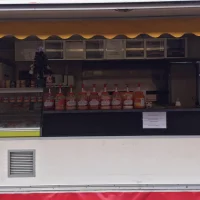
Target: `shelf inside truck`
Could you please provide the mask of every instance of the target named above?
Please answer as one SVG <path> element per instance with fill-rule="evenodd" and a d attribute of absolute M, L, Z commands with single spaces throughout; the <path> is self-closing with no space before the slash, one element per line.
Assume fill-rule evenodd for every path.
<path fill-rule="evenodd" d="M 0 88 L 0 94 L 3 93 L 3 94 L 8 93 L 41 93 L 43 92 L 43 88 Z"/>
<path fill-rule="evenodd" d="M 123 113 L 140 112 L 200 112 L 200 108 L 151 108 L 147 109 L 134 109 L 128 110 L 130 109 L 120 110 L 76 110 L 58 111 L 43 111 L 43 114 L 50 114 L 48 115 L 55 114 L 63 114 L 80 113 L 86 114 L 93 113 Z"/>

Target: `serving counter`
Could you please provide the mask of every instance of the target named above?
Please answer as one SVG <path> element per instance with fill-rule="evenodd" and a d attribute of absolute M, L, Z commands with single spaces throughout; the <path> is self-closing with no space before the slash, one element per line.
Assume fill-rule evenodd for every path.
<path fill-rule="evenodd" d="M 42 102 L 31 102 L 31 96 L 36 96 L 42 98 L 43 93 L 43 89 L 36 89 L 28 88 L 24 89 L 15 88 L 15 93 L 12 87 L 8 89 L 0 89 L 1 99 L 0 107 L 1 106 L 0 118 L 1 122 L 0 133 L 0 137 L 40 137 L 38 136 L 47 137 L 92 136 L 128 136 L 163 135 L 200 135 L 200 125 L 199 121 L 200 117 L 200 107 L 186 108 L 182 107 L 178 108 L 174 107 L 138 109 L 112 110 L 87 110 L 43 111 Z M 11 103 L 7 102 L 7 98 L 15 97 L 16 99 L 20 96 L 30 96 L 30 101 L 28 104 L 24 103 L 23 105 L 19 102 Z"/>
<path fill-rule="evenodd" d="M 47 111 L 43 110 L 42 99 L 44 92 L 42 88 L 1 88 L 0 91 L 1 100 L 0 105 L 1 106 L 0 115 L 1 124 L 0 131 L 0 137 L 63 137 L 96 136 L 140 136 L 163 135 L 200 135 L 200 125 L 199 121 L 200 117 L 200 108 L 198 107 L 189 108 L 179 107 L 157 107 L 141 109 L 102 110 L 73 110 L 57 111 L 53 110 Z M 20 102 L 20 97 L 24 97 L 24 103 Z M 13 97 L 15 99 L 14 103 L 7 101 L 12 101 Z M 25 102 L 26 98 L 29 98 L 29 102 Z"/>
<path fill-rule="evenodd" d="M 43 121 L 42 136 L 46 137 L 50 136 L 54 137 L 65 136 L 131 136 L 154 135 L 200 135 L 200 125 L 199 121 L 200 117 L 200 108 L 167 108 L 165 109 L 158 109 L 124 110 L 113 110 L 103 111 L 99 110 L 93 111 L 65 111 L 61 112 L 49 111 L 45 111 L 43 115 Z M 157 127 L 151 128 L 144 128 L 144 113 L 148 113 L 153 113 L 159 117 L 159 112 L 165 115 L 166 112 L 166 128 L 161 128 Z"/>

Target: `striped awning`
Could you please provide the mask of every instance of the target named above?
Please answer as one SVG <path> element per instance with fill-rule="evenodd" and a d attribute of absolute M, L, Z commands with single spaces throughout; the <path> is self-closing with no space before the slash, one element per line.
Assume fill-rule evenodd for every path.
<path fill-rule="evenodd" d="M 158 37 L 164 34 L 169 34 L 175 37 L 180 37 L 185 34 L 190 33 L 200 36 L 200 18 L 172 18 L 168 19 L 148 19 L 126 20 L 93 20 L 71 21 L 0 21 L 0 37 L 11 35 L 19 39 L 24 39 L 29 36 L 36 36 L 41 39 L 46 39 L 51 36 L 58 36 L 63 39 L 67 39 L 73 35 L 79 35 L 87 39 L 94 37 L 92 36 L 100 35 L 106 38 L 111 39 L 118 35 L 124 35 L 130 38 L 134 38 L 141 34 L 147 34 L 152 37 Z"/>

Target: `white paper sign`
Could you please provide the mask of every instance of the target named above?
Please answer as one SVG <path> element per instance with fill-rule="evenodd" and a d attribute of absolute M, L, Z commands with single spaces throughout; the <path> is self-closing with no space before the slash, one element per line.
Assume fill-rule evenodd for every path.
<path fill-rule="evenodd" d="M 143 112 L 143 129 L 166 129 L 167 127 L 166 116 L 166 112 Z"/>

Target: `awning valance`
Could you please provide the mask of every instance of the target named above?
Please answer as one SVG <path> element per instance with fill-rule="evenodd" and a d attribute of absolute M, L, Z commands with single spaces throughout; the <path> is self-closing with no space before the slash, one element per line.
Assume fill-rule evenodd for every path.
<path fill-rule="evenodd" d="M 113 38 L 118 35 L 124 35 L 130 38 L 134 38 L 141 34 L 147 34 L 153 37 L 158 37 L 163 34 L 169 34 L 175 37 L 180 37 L 187 33 L 191 33 L 200 36 L 200 18 L 172 18 L 168 19 L 148 19 L 126 20 L 87 20 L 79 21 L 12 21 L 0 22 L 0 38 L 8 35 L 12 35 L 19 39 L 23 39 L 29 36 L 34 35 L 41 39 L 46 39 L 51 36 L 54 35 L 58 36 L 63 39 L 67 39 L 73 35 L 80 35 L 87 39 L 91 38 L 96 35 L 100 35 L 105 37 L 109 39 Z"/>

